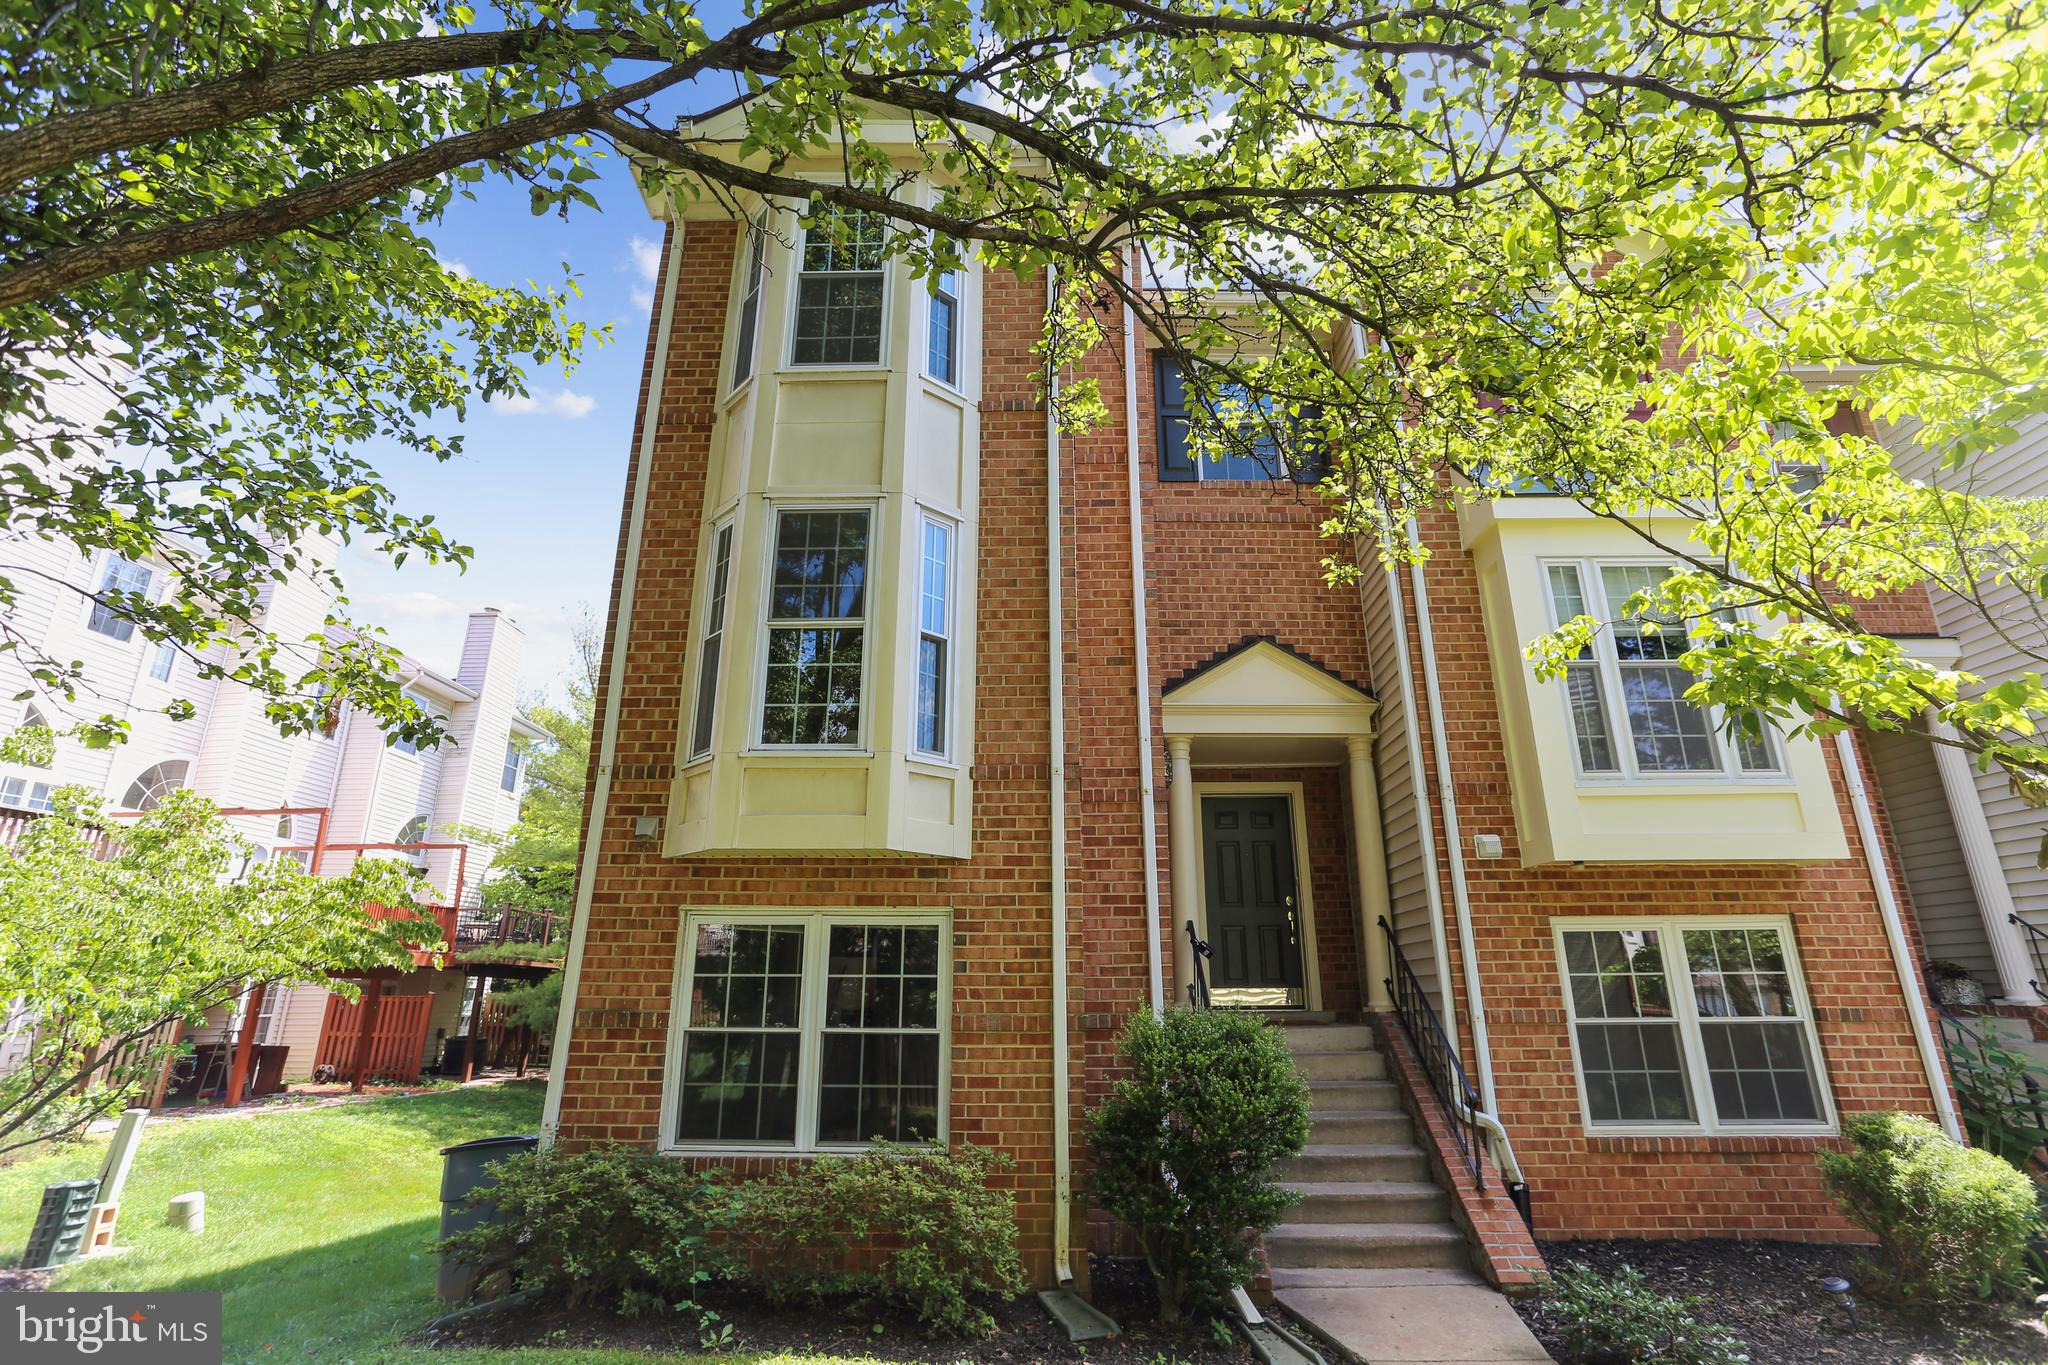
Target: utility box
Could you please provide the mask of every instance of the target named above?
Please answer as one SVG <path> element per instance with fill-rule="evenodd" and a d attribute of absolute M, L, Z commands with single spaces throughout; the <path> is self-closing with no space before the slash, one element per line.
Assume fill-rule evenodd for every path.
<path fill-rule="evenodd" d="M 27 1269 L 55 1268 L 77 1258 L 83 1252 L 91 1210 L 100 1184 L 96 1178 L 46 1185 L 42 1203 L 28 1241 L 22 1264 Z"/>
<path fill-rule="evenodd" d="M 472 1207 L 462 1207 L 472 1192 L 496 1183 L 490 1167 L 505 1158 L 535 1150 L 541 1140 L 534 1134 L 473 1140 L 443 1149 L 444 1167 L 441 1195 L 440 1237 L 444 1238 L 501 1219 L 495 1206 L 485 1201 Z M 485 1269 L 443 1254 L 437 1275 L 436 1291 L 443 1300 L 460 1301 L 468 1298 Z"/>

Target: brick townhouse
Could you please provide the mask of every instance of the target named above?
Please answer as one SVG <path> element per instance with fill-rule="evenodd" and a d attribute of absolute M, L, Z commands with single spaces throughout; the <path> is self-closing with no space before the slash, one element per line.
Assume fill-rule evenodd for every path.
<path fill-rule="evenodd" d="M 565 1144 L 623 1141 L 748 1168 L 885 1137 L 975 1141 L 1011 1152 L 1028 1269 L 1039 1283 L 1086 1275 L 1086 1252 L 1116 1247 L 1116 1231 L 1086 1212 L 1081 1116 L 1115 1077 L 1118 1027 L 1133 1010 L 1187 1001 L 1200 936 L 1213 1003 L 1279 1016 L 1315 1089 L 1316 1131 L 1290 1176 L 1308 1196 L 1267 1245 L 1277 1283 L 1364 1266 L 1466 1267 L 1509 1287 L 1530 1277 L 1538 1234 L 1850 1237 L 1815 1173 L 1845 1114 L 1892 1107 L 1955 1121 L 1919 968 L 1921 929 L 1871 757 L 1857 742 L 1731 741 L 1683 699 L 1682 644 L 1623 623 L 1556 683 L 1531 676 L 1519 644 L 1582 609 L 1603 616 L 1659 570 L 1637 540 L 1560 499 L 1532 495 L 1418 519 L 1428 566 L 1327 586 L 1316 490 L 1263 460 L 1191 461 L 1178 371 L 1107 304 L 1108 336 L 1069 376 L 1099 379 L 1110 419 L 1077 437 L 1050 429 L 1033 354 L 1049 282 L 975 270 L 928 285 L 885 255 L 876 223 L 806 235 L 788 204 L 728 209 L 649 194 L 666 233 L 611 612 L 590 830 L 546 1125 Z M 1446 1107 L 1431 1094 L 1414 1041 L 1436 1027 L 1461 1061 L 1474 1103 Z M 1924 601 L 1887 604 L 1900 636 L 1933 635 Z M 741 109 L 696 122 L 704 138 L 737 137 Z M 1528 1225 L 1507 1199 L 1508 1176 L 1527 1183 Z"/>

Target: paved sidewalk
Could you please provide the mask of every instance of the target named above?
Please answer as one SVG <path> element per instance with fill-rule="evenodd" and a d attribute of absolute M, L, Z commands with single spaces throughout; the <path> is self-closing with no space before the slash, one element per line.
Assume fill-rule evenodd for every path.
<path fill-rule="evenodd" d="M 1350 1271 L 1294 1272 L 1284 1286 L 1276 1282 L 1275 1297 L 1283 1307 L 1318 1333 L 1367 1365 L 1521 1365 L 1552 1360 L 1503 1295 L 1469 1271 Z"/>

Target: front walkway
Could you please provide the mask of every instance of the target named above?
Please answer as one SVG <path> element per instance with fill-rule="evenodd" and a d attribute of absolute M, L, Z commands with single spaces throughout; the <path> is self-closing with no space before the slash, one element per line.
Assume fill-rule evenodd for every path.
<path fill-rule="evenodd" d="M 1319 1271 L 1310 1283 L 1293 1282 L 1275 1290 L 1275 1299 L 1299 1320 L 1347 1354 L 1370 1365 L 1521 1365 L 1552 1360 L 1504 1296 L 1470 1271 L 1443 1269 L 1370 1270 Z"/>

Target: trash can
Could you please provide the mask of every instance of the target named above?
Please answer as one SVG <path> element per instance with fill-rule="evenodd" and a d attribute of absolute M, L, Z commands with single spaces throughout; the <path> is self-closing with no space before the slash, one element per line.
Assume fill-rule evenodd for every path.
<path fill-rule="evenodd" d="M 27 1269 L 55 1268 L 77 1258 L 83 1250 L 92 1207 L 100 1185 L 96 1178 L 46 1185 L 42 1203 L 30 1235 L 21 1266 Z"/>
<path fill-rule="evenodd" d="M 518 1135 L 474 1140 L 442 1149 L 444 1164 L 441 1198 L 440 1237 L 447 1237 L 500 1219 L 496 1207 L 486 1202 L 469 1208 L 463 1206 L 470 1192 L 496 1182 L 489 1168 L 497 1161 L 536 1149 L 540 1140 L 537 1135 Z M 457 1302 L 468 1298 L 482 1269 L 443 1254 L 437 1276 L 437 1292 L 441 1298 Z"/>

